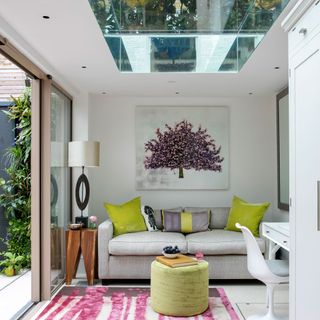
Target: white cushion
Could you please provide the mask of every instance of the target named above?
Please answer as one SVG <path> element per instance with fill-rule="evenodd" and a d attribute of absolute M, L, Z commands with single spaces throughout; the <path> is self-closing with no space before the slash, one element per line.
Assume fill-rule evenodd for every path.
<path fill-rule="evenodd" d="M 186 237 L 188 248 L 188 254 L 194 254 L 199 251 L 203 252 L 205 256 L 206 255 L 214 255 L 237 254 L 246 254 L 246 245 L 243 236 L 241 232 L 237 232 L 217 229 L 217 230 L 208 231 L 189 234 Z M 256 238 L 261 251 L 264 252 L 265 250 L 265 244 L 264 240 L 260 238 Z"/>
<path fill-rule="evenodd" d="M 149 206 L 141 206 L 141 213 L 143 217 L 148 230 L 150 232 L 158 231 L 158 229 L 156 225 L 156 221 L 154 215 L 154 210 Z"/>
<path fill-rule="evenodd" d="M 187 251 L 186 239 L 184 235 L 180 233 L 170 232 L 165 232 L 157 231 L 153 232 L 143 231 L 144 232 L 129 233 L 120 235 L 116 237 L 109 241 L 109 253 L 113 255 L 139 255 L 143 256 L 148 255 L 161 255 L 163 248 L 169 245 L 175 246 L 176 245 L 178 246 L 182 253 L 186 253 Z"/>

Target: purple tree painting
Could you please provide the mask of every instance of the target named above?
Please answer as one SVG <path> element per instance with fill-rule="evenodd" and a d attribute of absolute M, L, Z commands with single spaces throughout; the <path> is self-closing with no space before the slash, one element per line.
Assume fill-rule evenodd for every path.
<path fill-rule="evenodd" d="M 145 152 L 148 154 L 145 156 L 144 163 L 145 169 L 149 169 L 168 168 L 172 170 L 177 169 L 179 170 L 179 178 L 184 178 L 184 174 L 183 169 L 187 170 L 194 169 L 198 171 L 205 170 L 220 172 L 222 171 L 222 163 L 224 158 L 220 156 L 221 146 L 217 147 L 213 138 L 207 133 L 207 129 L 203 129 L 200 124 L 197 130 L 193 130 L 193 125 L 185 119 L 172 127 L 167 124 L 165 126 L 166 128 L 162 133 L 159 127 L 155 132 L 157 137 L 148 141 L 145 145 Z"/>

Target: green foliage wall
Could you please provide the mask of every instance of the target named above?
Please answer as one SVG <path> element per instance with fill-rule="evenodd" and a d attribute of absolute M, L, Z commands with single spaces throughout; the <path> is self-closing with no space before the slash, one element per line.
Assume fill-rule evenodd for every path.
<path fill-rule="evenodd" d="M 12 98 L 14 104 L 5 112 L 9 120 L 15 121 L 16 138 L 15 143 L 6 153 L 6 159 L 8 179 L 0 178 L 0 187 L 3 192 L 0 196 L 0 205 L 4 207 L 4 211 L 9 223 L 7 239 L 1 240 L 6 242 L 7 247 L 7 251 L 17 255 L 22 255 L 24 258 L 22 262 L 22 267 L 30 267 L 31 245 L 31 228 L 30 224 L 31 220 L 31 110 L 30 89 L 27 89 L 19 98 Z"/>

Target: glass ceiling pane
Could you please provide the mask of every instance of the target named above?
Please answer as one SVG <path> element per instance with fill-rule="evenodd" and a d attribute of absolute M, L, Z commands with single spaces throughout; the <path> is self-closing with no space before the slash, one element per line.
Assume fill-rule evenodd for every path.
<path fill-rule="evenodd" d="M 155 72 L 191 72 L 204 73 L 227 72 L 238 72 L 248 59 L 282 11 L 289 0 L 89 0 L 91 6 L 118 68 L 122 72 L 146 73 Z"/>

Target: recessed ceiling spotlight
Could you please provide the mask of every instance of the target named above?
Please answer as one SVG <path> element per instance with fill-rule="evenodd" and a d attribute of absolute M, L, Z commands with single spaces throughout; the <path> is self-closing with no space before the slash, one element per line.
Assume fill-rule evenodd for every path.
<path fill-rule="evenodd" d="M 88 67 L 84 65 L 80 67 L 83 69 L 86 69 Z"/>
<path fill-rule="evenodd" d="M 50 16 L 45 15 L 41 17 L 44 19 L 50 19 Z"/>
<path fill-rule="evenodd" d="M 281 67 L 277 66 L 273 68 L 276 70 L 281 69 L 279 68 Z"/>

